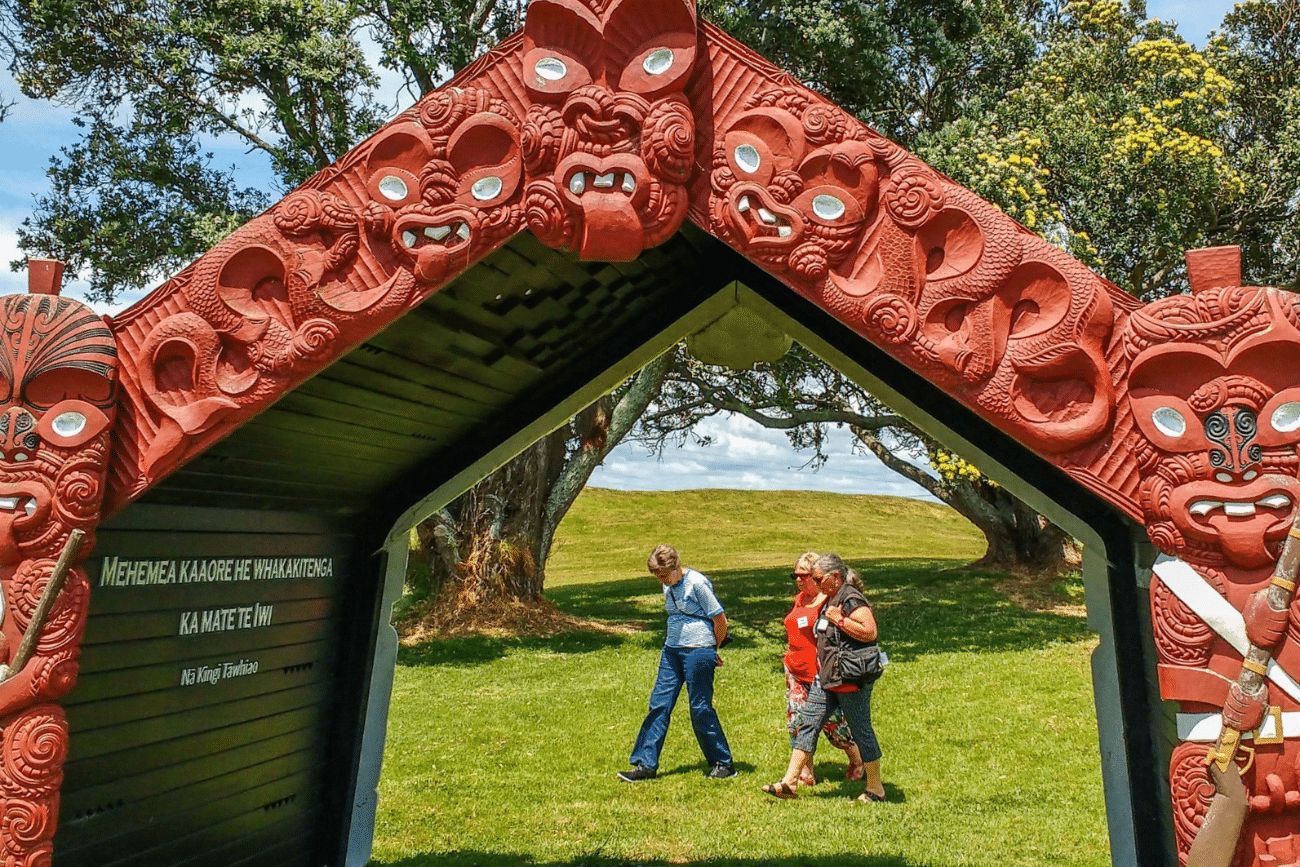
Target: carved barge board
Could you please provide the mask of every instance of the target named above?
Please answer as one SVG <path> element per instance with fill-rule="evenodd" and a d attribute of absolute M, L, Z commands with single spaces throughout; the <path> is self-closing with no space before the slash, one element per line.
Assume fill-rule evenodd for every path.
<path fill-rule="evenodd" d="M 386 612 L 402 563 L 374 557 L 396 524 L 427 513 L 429 491 L 451 492 L 569 411 L 574 400 L 697 327 L 731 281 L 742 281 L 773 315 L 884 385 L 933 423 L 1010 467 L 1102 540 L 1111 563 L 1092 622 L 1104 633 L 1098 689 L 1102 735 L 1119 758 L 1106 767 L 1116 863 L 1183 862 L 1209 807 L 1203 758 L 1229 695 L 1228 724 L 1250 734 L 1264 716 L 1283 721 L 1280 738 L 1253 737 L 1244 779 L 1252 807 L 1237 846 L 1235 867 L 1294 863 L 1300 852 L 1300 693 L 1276 677 L 1261 695 L 1230 694 L 1246 634 L 1300 681 L 1300 606 L 1270 614 L 1255 603 L 1300 495 L 1299 313 L 1290 295 L 1242 284 L 1232 250 L 1203 251 L 1190 260 L 1196 295 L 1144 306 L 706 23 L 682 0 L 533 0 L 524 28 L 127 311 L 106 323 L 58 293 L 59 268 L 33 262 L 31 295 L 4 299 L 0 372 L 8 396 L 0 414 L 0 662 L 11 659 L 70 531 L 101 529 L 98 550 L 74 568 L 30 663 L 0 686 L 0 854 L 12 864 L 60 864 L 364 864 L 392 650 Z M 1129 530 L 1139 525 L 1174 564 L 1156 569 L 1148 619 L 1138 598 Z M 1160 695 L 1178 704 L 1181 744 L 1161 756 L 1147 729 L 1163 719 L 1148 703 L 1146 677 L 1158 671 Z"/>

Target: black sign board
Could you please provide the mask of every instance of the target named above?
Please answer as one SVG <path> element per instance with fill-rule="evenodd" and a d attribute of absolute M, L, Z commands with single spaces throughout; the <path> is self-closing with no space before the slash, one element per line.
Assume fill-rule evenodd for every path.
<path fill-rule="evenodd" d="M 321 863 L 318 854 L 338 844 L 317 839 L 324 825 L 338 827 L 328 789 L 340 770 L 330 745 L 338 740 L 339 661 L 346 650 L 345 623 L 353 540 L 338 527 L 313 516 L 136 505 L 105 525 L 88 566 L 92 597 L 78 683 L 63 703 L 69 719 L 70 743 L 54 859 L 56 867 L 156 864 L 287 865 Z"/>

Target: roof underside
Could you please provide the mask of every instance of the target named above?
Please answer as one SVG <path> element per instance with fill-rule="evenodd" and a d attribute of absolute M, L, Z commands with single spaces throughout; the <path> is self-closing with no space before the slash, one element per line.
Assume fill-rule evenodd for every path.
<path fill-rule="evenodd" d="M 627 263 L 579 262 L 574 256 L 542 246 L 531 233 L 521 233 L 422 304 L 312 378 L 148 492 L 140 502 L 297 511 L 333 515 L 359 513 L 397 489 L 418 488 L 422 476 L 428 480 L 423 492 L 478 459 L 493 444 L 592 379 L 594 365 L 622 347 L 629 353 L 649 334 L 720 287 L 740 256 L 689 224 L 672 239 Z"/>

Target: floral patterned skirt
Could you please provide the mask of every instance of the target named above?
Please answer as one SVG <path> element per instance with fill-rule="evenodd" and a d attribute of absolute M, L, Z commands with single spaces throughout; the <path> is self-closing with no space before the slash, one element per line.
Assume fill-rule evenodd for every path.
<path fill-rule="evenodd" d="M 793 738 L 799 713 L 803 710 L 811 683 L 798 681 L 786 667 L 785 667 L 787 728 Z M 832 745 L 839 749 L 847 751 L 854 744 L 849 726 L 843 715 L 842 711 L 837 708 L 827 721 L 822 730 Z"/>

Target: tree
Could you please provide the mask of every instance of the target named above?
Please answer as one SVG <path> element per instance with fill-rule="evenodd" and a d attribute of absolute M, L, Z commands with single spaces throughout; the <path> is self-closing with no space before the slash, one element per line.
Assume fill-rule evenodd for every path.
<path fill-rule="evenodd" d="M 814 452 L 810 462 L 815 468 L 827 460 L 823 447 L 830 426 L 850 428 L 858 447 L 875 455 L 885 466 L 922 487 L 972 522 L 986 536 L 986 553 L 975 566 L 1006 571 L 1059 572 L 1073 552 L 1069 537 L 962 459 L 944 449 L 853 382 L 797 343 L 779 360 L 739 371 L 699 362 L 681 345 L 656 403 L 645 413 L 633 437 L 656 450 L 695 435 L 696 424 L 705 417 L 725 412 L 742 415 L 766 427 L 785 431 L 793 447 Z M 928 459 L 935 472 L 931 474 L 905 456 Z"/>
<path fill-rule="evenodd" d="M 545 564 L 553 543 L 555 530 L 597 466 L 630 431 L 660 389 L 674 356 L 668 352 L 532 446 L 416 528 L 428 573 L 411 588 L 415 596 L 434 600 L 424 622 L 438 632 L 448 631 L 466 620 L 471 609 L 476 623 L 492 620 L 516 623 L 547 604 L 542 599 Z"/>

